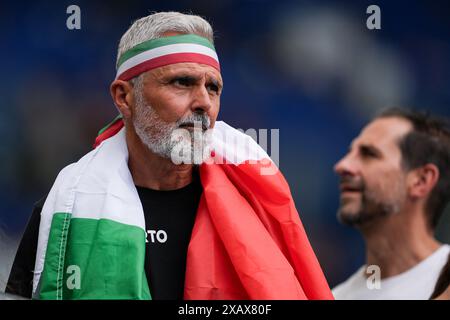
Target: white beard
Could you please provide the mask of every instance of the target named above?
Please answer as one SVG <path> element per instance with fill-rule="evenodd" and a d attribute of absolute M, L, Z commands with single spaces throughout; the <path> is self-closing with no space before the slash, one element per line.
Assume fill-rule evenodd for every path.
<path fill-rule="evenodd" d="M 135 88 L 135 99 L 136 103 L 134 116 L 132 120 L 136 133 L 143 143 L 154 153 L 166 158 L 171 159 L 176 164 L 180 164 L 180 162 L 189 163 L 200 164 L 209 157 L 210 134 L 204 134 L 201 129 L 192 134 L 186 129 L 180 128 L 180 125 L 190 123 L 198 124 L 200 128 L 203 126 L 210 128 L 210 118 L 205 114 L 194 113 L 173 123 L 163 121 L 154 109 L 146 103 L 142 93 L 142 89 L 137 85 Z M 180 150 L 185 151 L 183 155 L 180 156 Z"/>

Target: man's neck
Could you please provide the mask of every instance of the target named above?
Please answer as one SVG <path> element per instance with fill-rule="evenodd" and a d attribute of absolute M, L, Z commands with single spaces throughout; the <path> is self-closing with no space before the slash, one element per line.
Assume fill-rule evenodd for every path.
<path fill-rule="evenodd" d="M 150 151 L 147 146 L 143 144 L 133 130 L 127 130 L 126 136 L 129 155 L 128 164 L 135 185 L 155 190 L 174 190 L 182 188 L 192 182 L 192 175 L 193 165 L 176 165 L 170 159 L 162 157 Z"/>
<path fill-rule="evenodd" d="M 424 212 L 409 213 L 409 214 L 402 213 L 391 215 L 376 223 L 378 224 L 369 227 L 361 228 L 366 244 L 366 261 L 367 265 L 376 265 L 380 267 L 381 273 L 381 278 L 385 278 L 398 275 L 412 268 L 435 252 L 441 245 L 433 236 L 433 231 L 428 228 Z"/>

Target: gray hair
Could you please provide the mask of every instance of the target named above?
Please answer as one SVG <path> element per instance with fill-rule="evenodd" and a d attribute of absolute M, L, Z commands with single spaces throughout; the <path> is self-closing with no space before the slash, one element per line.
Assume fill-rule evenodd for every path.
<path fill-rule="evenodd" d="M 119 44 L 116 64 L 116 68 L 118 68 L 118 62 L 121 55 L 128 50 L 137 45 L 146 41 L 162 37 L 164 33 L 172 31 L 173 32 L 178 32 L 182 34 L 195 34 L 206 38 L 213 44 L 213 30 L 211 26 L 206 20 L 199 16 L 190 14 L 184 14 L 177 12 L 158 12 L 136 20 L 124 34 L 121 39 Z"/>

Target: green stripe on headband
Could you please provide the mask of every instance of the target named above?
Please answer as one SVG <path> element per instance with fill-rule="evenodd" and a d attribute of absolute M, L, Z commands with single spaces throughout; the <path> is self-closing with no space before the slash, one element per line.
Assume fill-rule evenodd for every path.
<path fill-rule="evenodd" d="M 149 40 L 139 44 L 133 47 L 122 54 L 119 59 L 117 68 L 127 60 L 143 52 L 160 47 L 173 44 L 186 43 L 196 44 L 205 46 L 215 51 L 213 44 L 207 39 L 203 37 L 197 35 L 191 34 L 184 34 L 186 35 L 181 35 L 165 37 Z"/>

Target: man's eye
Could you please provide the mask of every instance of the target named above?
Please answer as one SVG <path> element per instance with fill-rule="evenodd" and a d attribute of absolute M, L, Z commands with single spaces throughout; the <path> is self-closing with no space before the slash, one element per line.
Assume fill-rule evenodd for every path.
<path fill-rule="evenodd" d="M 186 87 L 191 85 L 192 84 L 192 80 L 189 78 L 181 77 L 183 78 L 176 78 L 171 80 L 170 83 L 179 86 Z"/>
<path fill-rule="evenodd" d="M 207 86 L 208 90 L 217 93 L 219 92 L 219 88 L 218 86 L 214 84 L 211 84 Z"/>
<path fill-rule="evenodd" d="M 367 157 L 373 158 L 377 157 L 377 154 L 371 150 L 367 149 L 362 149 L 361 152 L 362 156 Z"/>

